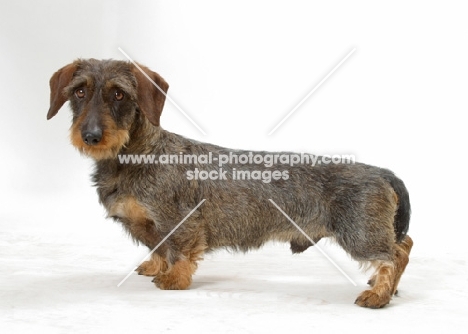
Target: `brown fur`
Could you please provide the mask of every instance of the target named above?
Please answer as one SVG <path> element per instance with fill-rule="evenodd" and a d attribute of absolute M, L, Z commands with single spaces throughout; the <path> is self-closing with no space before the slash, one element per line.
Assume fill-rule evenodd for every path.
<path fill-rule="evenodd" d="M 103 117 L 104 132 L 103 137 L 100 143 L 94 146 L 89 146 L 84 143 L 79 129 L 82 127 L 83 120 L 86 116 L 86 112 L 78 117 L 76 121 L 72 125 L 70 133 L 71 143 L 82 153 L 92 157 L 97 160 L 112 158 L 116 156 L 120 150 L 129 140 L 129 135 L 127 130 L 120 130 L 115 127 L 115 124 L 110 117 L 106 116 Z"/>
<path fill-rule="evenodd" d="M 168 271 L 158 273 L 153 280 L 157 287 L 164 290 L 180 290 L 187 289 L 191 285 L 192 281 L 192 276 L 195 272 L 197 268 L 197 263 L 186 259 L 179 259 Z"/>
<path fill-rule="evenodd" d="M 332 238 L 356 260 L 373 265 L 377 270 L 370 280 L 371 289 L 363 292 L 356 301 L 358 305 L 377 309 L 387 304 L 396 292 L 402 274 L 407 264 L 412 241 L 406 234 L 409 224 L 410 207 L 408 194 L 403 182 L 388 170 L 362 164 L 299 165 L 291 166 L 277 163 L 270 167 L 232 162 L 221 167 L 216 164 L 207 165 L 196 162 L 186 164 L 122 164 L 117 157 L 124 155 L 156 155 L 173 154 L 200 155 L 243 154 L 247 152 L 194 141 L 164 130 L 159 125 L 168 85 L 160 75 L 139 64 L 144 74 L 133 64 L 121 61 L 77 60 L 59 70 L 51 77 L 51 105 L 46 118 L 51 119 L 66 101 L 70 101 L 73 117 L 70 136 L 72 144 L 82 153 L 93 158 L 96 162 L 93 178 L 101 202 L 111 217 L 122 224 L 134 240 L 145 245 L 154 252 L 149 260 L 137 267 L 138 274 L 154 277 L 154 283 L 162 289 L 186 289 L 191 285 L 192 277 L 204 253 L 221 248 L 246 251 L 260 247 L 269 240 L 290 242 L 292 253 L 299 253 L 314 245 L 271 204 L 270 198 L 316 243 L 322 238 Z M 287 169 L 288 178 L 264 182 L 260 180 L 234 180 L 234 170 L 266 173 Z M 226 173 L 226 180 L 204 180 L 188 179 L 187 173 L 196 169 Z M 205 198 L 204 204 L 188 215 Z M 263 156 L 272 152 L 254 152 Z"/>
<path fill-rule="evenodd" d="M 366 307 L 377 308 L 381 308 L 390 302 L 392 296 L 397 294 L 397 288 L 401 277 L 409 261 L 409 254 L 413 244 L 412 239 L 408 236 L 406 236 L 402 243 L 394 245 L 394 256 L 391 262 L 377 262 L 373 265 L 377 267 L 375 272 L 368 283 L 373 289 L 364 291 L 356 300 L 356 304 Z"/>
<path fill-rule="evenodd" d="M 156 276 L 161 273 L 159 272 L 165 272 L 168 268 L 167 269 L 167 264 L 166 262 L 160 255 L 153 253 L 150 260 L 143 262 L 136 270 L 139 275 L 152 276 Z"/>

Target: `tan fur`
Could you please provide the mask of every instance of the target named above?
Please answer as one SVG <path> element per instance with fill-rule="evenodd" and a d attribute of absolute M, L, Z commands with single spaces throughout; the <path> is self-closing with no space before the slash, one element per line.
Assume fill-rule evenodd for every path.
<path fill-rule="evenodd" d="M 169 270 L 165 272 L 161 272 L 155 277 L 153 281 L 159 289 L 168 290 L 182 290 L 186 289 L 191 285 L 192 281 L 192 276 L 195 272 L 197 268 L 197 263 L 193 261 L 186 259 L 181 259 L 176 262 Z"/>
<path fill-rule="evenodd" d="M 375 272 L 368 283 L 373 289 L 362 292 L 356 300 L 357 305 L 372 308 L 381 308 L 390 302 L 392 296 L 396 294 L 399 282 L 409 260 L 409 254 L 413 243 L 410 237 L 406 236 L 402 243 L 394 245 L 394 256 L 392 262 L 373 262 L 377 267 Z"/>
<path fill-rule="evenodd" d="M 113 216 L 121 218 L 127 218 L 135 222 L 144 221 L 142 220 L 148 219 L 148 214 L 146 209 L 133 197 L 128 196 L 128 197 L 121 199 L 117 199 L 109 209 L 109 216 Z"/>
<path fill-rule="evenodd" d="M 154 233 L 155 229 L 155 222 L 149 218 L 149 215 L 145 207 L 137 201 L 134 197 L 129 196 L 124 198 L 116 199 L 108 210 L 109 212 L 109 216 L 120 219 L 128 231 L 135 240 L 143 241 L 148 244 L 156 244 L 157 240 L 160 236 Z"/>
<path fill-rule="evenodd" d="M 100 143 L 94 146 L 87 145 L 82 141 L 81 132 L 82 121 L 85 119 L 86 115 L 85 113 L 78 117 L 78 118 L 72 125 L 70 131 L 70 137 L 72 145 L 76 147 L 82 154 L 89 156 L 97 160 L 115 158 L 122 147 L 125 146 L 129 139 L 129 134 L 127 130 L 117 129 L 114 123 L 110 117 L 103 116 L 103 123 L 105 126 L 102 139 Z"/>
<path fill-rule="evenodd" d="M 397 294 L 397 289 L 402 275 L 406 267 L 409 262 L 409 256 L 413 243 L 412 239 L 407 235 L 404 240 L 399 244 L 395 244 L 395 257 L 394 259 L 396 272 L 395 275 L 394 284 L 392 293 L 393 295 Z"/>
<path fill-rule="evenodd" d="M 150 260 L 143 262 L 136 270 L 139 275 L 152 276 L 156 276 L 162 272 L 166 272 L 168 268 L 167 263 L 161 256 L 155 253 L 153 253 Z"/>

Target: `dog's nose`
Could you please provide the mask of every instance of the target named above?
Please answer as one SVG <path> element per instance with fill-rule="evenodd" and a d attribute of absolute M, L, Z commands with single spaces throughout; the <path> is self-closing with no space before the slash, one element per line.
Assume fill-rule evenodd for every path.
<path fill-rule="evenodd" d="M 84 142 L 88 145 L 95 145 L 99 143 L 101 141 L 102 137 L 102 133 L 101 129 L 97 129 L 90 131 L 86 131 L 82 133 L 82 138 Z"/>

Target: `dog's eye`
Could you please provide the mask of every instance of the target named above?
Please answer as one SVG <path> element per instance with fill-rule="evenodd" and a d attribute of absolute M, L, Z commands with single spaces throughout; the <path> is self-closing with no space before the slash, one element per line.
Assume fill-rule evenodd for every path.
<path fill-rule="evenodd" d="M 124 91 L 118 90 L 116 90 L 114 94 L 114 98 L 116 101 L 120 101 L 123 100 L 124 96 L 125 96 L 123 92 Z"/>
<path fill-rule="evenodd" d="M 78 89 L 76 89 L 75 92 L 75 96 L 79 98 L 80 99 L 84 98 L 85 97 L 85 93 L 84 89 L 80 88 Z"/>

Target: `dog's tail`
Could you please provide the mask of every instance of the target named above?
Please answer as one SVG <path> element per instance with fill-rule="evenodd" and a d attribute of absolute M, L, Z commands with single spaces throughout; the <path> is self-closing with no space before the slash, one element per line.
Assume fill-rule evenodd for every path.
<path fill-rule="evenodd" d="M 397 211 L 395 215 L 394 222 L 394 227 L 396 238 L 396 242 L 399 243 L 403 240 L 407 233 L 408 232 L 411 212 L 410 200 L 408 191 L 402 180 L 397 177 L 394 173 L 386 169 L 382 169 L 382 177 L 392 186 L 398 197 L 398 206 Z"/>

